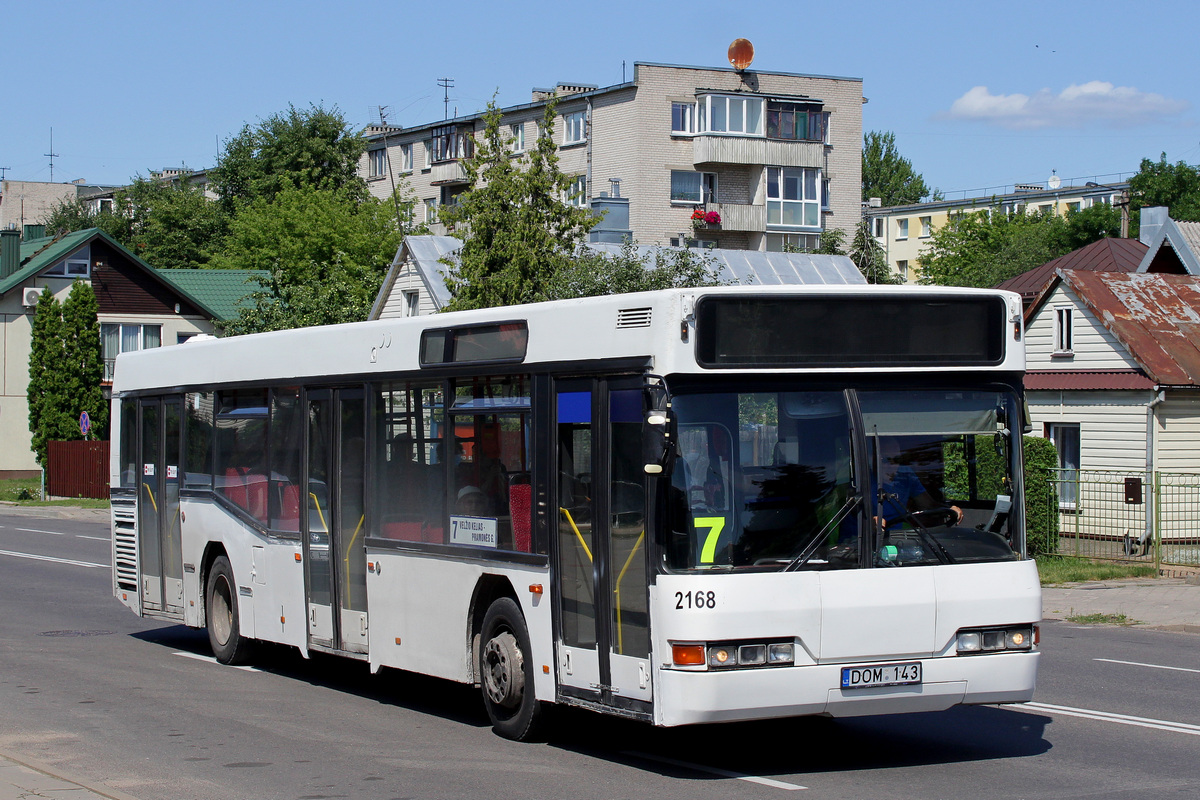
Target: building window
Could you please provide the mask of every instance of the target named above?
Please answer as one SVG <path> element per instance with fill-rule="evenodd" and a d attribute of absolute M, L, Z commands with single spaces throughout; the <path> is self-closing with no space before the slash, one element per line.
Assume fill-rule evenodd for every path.
<path fill-rule="evenodd" d="M 897 274 L 907 282 L 909 281 L 911 277 L 909 269 L 909 264 L 908 260 L 897 260 L 896 267 Z"/>
<path fill-rule="evenodd" d="M 931 216 L 923 216 L 919 218 L 920 228 L 920 235 L 923 239 L 931 236 Z"/>
<path fill-rule="evenodd" d="M 154 325 L 105 323 L 101 325 L 102 355 L 104 363 L 104 380 L 112 381 L 116 357 L 121 353 L 161 347 L 161 325 Z"/>
<path fill-rule="evenodd" d="M 87 278 L 90 273 L 90 247 L 84 247 L 44 272 L 43 274 L 47 276 L 77 278 Z"/>
<path fill-rule="evenodd" d="M 435 224 L 438 222 L 437 213 L 438 200 L 434 198 L 429 198 L 424 200 L 425 214 L 425 222 L 428 224 Z"/>
<path fill-rule="evenodd" d="M 579 143 L 585 141 L 586 135 L 586 113 L 581 111 L 563 115 L 564 125 L 564 132 L 563 145 Z"/>
<path fill-rule="evenodd" d="M 456 126 L 442 126 L 433 129 L 432 138 L 430 142 L 431 156 L 433 162 L 470 158 L 472 139 L 470 130 Z"/>
<path fill-rule="evenodd" d="M 830 124 L 830 119 L 831 117 L 830 112 L 824 112 L 821 114 L 822 120 L 822 127 L 824 134 L 824 138 L 823 143 L 826 145 L 831 145 Z"/>
<path fill-rule="evenodd" d="M 419 290 L 406 290 L 402 292 L 402 308 L 404 317 L 414 317 L 419 315 Z"/>
<path fill-rule="evenodd" d="M 896 222 L 896 240 L 906 240 L 908 237 L 908 219 L 898 219 Z"/>
<path fill-rule="evenodd" d="M 873 236 L 882 239 L 884 236 L 884 219 L 881 217 L 876 217 L 872 219 L 873 227 Z"/>
<path fill-rule="evenodd" d="M 567 192 L 566 201 L 570 205 L 578 207 L 583 207 L 587 206 L 587 194 L 586 175 L 578 175 L 573 179 Z"/>
<path fill-rule="evenodd" d="M 824 212 L 830 212 L 830 201 L 831 191 L 830 187 L 831 181 L 825 178 L 822 182 L 822 187 L 821 210 Z"/>
<path fill-rule="evenodd" d="M 401 169 L 405 172 L 413 172 L 413 144 L 410 143 L 401 145 L 401 158 L 402 164 Z"/>
<path fill-rule="evenodd" d="M 671 175 L 671 201 L 675 203 L 690 203 L 697 204 L 711 202 L 716 202 L 716 173 L 707 173 L 672 170 Z"/>
<path fill-rule="evenodd" d="M 672 133 L 695 133 L 695 123 L 696 103 L 686 103 L 674 102 L 672 105 Z"/>
<path fill-rule="evenodd" d="M 767 233 L 765 243 L 767 252 L 813 252 L 820 246 L 820 234 L 782 233 Z"/>
<path fill-rule="evenodd" d="M 820 107 L 779 101 L 768 101 L 766 134 L 767 138 L 790 140 L 823 142 L 826 138 L 824 128 L 827 116 L 821 112 Z"/>
<path fill-rule="evenodd" d="M 1077 507 L 1077 490 L 1079 478 L 1081 447 L 1081 432 L 1079 423 L 1046 423 L 1046 434 L 1052 441 L 1058 453 L 1059 481 L 1058 485 L 1060 509 L 1073 510 Z"/>
<path fill-rule="evenodd" d="M 1055 326 L 1054 355 L 1073 355 L 1073 307 L 1058 307 L 1054 309 L 1055 315 Z"/>
<path fill-rule="evenodd" d="M 706 250 L 716 248 L 717 244 L 716 240 L 695 239 L 690 237 L 674 237 L 670 238 L 670 246 L 675 247 L 683 247 L 691 249 L 701 249 Z"/>
<path fill-rule="evenodd" d="M 705 132 L 762 135 L 762 113 L 763 107 L 762 98 L 719 95 L 711 95 L 701 98 L 698 104 L 698 130 Z"/>
<path fill-rule="evenodd" d="M 820 169 L 768 167 L 767 172 L 767 225 L 807 227 L 816 228 L 820 226 L 820 197 L 818 188 L 821 184 Z"/>
<path fill-rule="evenodd" d="M 454 186 L 445 186 L 441 187 L 439 202 L 439 206 L 452 206 L 457 205 L 457 198 L 467 190 L 467 186 L 458 185 Z"/>
<path fill-rule="evenodd" d="M 518 153 L 524 152 L 525 147 L 524 142 L 524 123 L 515 123 L 510 125 L 510 135 L 511 139 L 510 148 L 511 152 Z"/>
<path fill-rule="evenodd" d="M 368 152 L 368 178 L 374 178 L 383 177 L 386 173 L 386 151 L 381 148 Z"/>
<path fill-rule="evenodd" d="M 1067 203 L 1067 208 L 1069 213 L 1076 213 L 1080 211 L 1081 206 L 1080 202 L 1076 201 Z"/>

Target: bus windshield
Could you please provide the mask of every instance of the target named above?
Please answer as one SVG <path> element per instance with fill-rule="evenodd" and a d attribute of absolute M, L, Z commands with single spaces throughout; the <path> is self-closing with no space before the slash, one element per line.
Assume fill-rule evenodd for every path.
<path fill-rule="evenodd" d="M 1007 421 L 1015 418 L 1015 397 L 1008 391 L 921 390 L 690 392 L 674 396 L 679 452 L 672 471 L 668 506 L 667 567 L 673 570 L 770 570 L 910 566 L 1017 559 L 1021 548 L 1013 524 L 1016 496 L 1012 490 L 1013 436 Z"/>

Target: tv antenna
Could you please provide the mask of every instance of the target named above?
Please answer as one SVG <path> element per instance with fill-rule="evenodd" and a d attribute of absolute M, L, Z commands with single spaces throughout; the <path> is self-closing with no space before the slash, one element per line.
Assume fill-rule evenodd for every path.
<path fill-rule="evenodd" d="M 448 106 L 449 104 L 448 89 L 454 87 L 454 79 L 448 78 L 437 78 L 437 84 L 444 89 L 444 119 L 448 119 Z"/>
<path fill-rule="evenodd" d="M 387 126 L 387 119 L 389 108 L 390 107 L 381 105 L 377 106 L 377 110 L 381 126 Z"/>
<path fill-rule="evenodd" d="M 0 166 L 0 181 L 4 180 L 6 171 L 13 169 L 12 167 L 8 167 Z"/>
<path fill-rule="evenodd" d="M 54 163 L 54 158 L 59 156 L 54 152 L 53 139 L 53 129 L 51 126 L 50 131 L 50 152 L 44 155 L 50 158 L 49 166 L 50 170 L 50 182 L 53 183 Z"/>

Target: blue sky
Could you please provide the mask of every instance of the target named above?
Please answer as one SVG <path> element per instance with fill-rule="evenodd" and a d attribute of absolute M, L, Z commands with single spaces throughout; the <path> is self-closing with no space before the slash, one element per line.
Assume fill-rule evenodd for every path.
<path fill-rule="evenodd" d="M 450 113 L 480 110 L 495 93 L 501 106 L 528 102 L 530 89 L 567 81 L 608 86 L 632 76 L 634 61 L 725 67 L 728 42 L 743 36 L 755 43 L 755 69 L 856 77 L 864 80 L 864 130 L 893 130 L 900 150 L 928 182 L 951 197 L 987 193 L 1014 183 L 1044 183 L 1054 170 L 1060 178 L 1109 182 L 1136 171 L 1143 157 L 1200 163 L 1200 50 L 1195 45 L 1200 5 L 1192 0 L 1165 2 L 1028 2 L 822 3 L 742 0 L 672 2 L 415 2 L 175 2 L 54 2 L 5 4 L 2 50 L 9 91 L 0 131 L 0 165 L 11 180 L 50 180 L 50 132 L 53 127 L 54 180 L 117 184 L 153 169 L 211 166 L 225 138 L 290 104 L 336 106 L 356 127 L 377 120 L 376 106 L 387 106 L 392 124 L 409 125 L 441 118 L 444 101 L 438 78 L 452 78 Z"/>

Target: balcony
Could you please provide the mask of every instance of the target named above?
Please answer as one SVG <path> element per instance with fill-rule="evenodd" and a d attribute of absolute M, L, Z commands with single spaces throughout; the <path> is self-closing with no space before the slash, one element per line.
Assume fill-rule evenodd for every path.
<path fill-rule="evenodd" d="M 750 232 L 764 232 L 766 228 L 766 211 L 765 206 L 743 204 L 721 203 L 710 203 L 703 205 L 704 212 L 716 211 L 720 216 L 722 222 L 714 228 L 725 231 Z"/>
<path fill-rule="evenodd" d="M 697 166 L 715 164 L 771 165 L 775 166 L 821 168 L 825 166 L 825 146 L 820 142 L 790 141 L 741 136 L 709 135 L 701 134 L 693 137 L 693 164 Z"/>
<path fill-rule="evenodd" d="M 431 166 L 430 185 L 444 185 L 465 184 L 469 183 L 466 172 L 460 160 L 437 162 Z"/>

